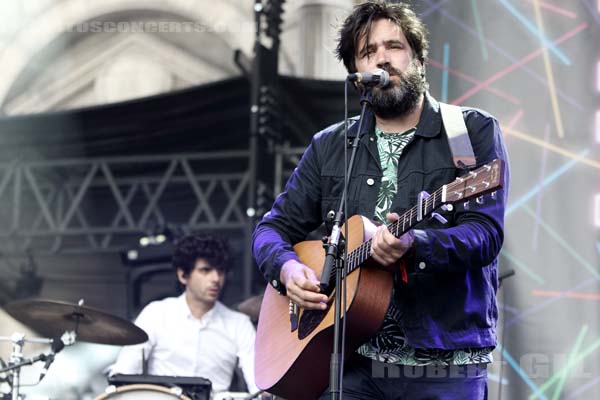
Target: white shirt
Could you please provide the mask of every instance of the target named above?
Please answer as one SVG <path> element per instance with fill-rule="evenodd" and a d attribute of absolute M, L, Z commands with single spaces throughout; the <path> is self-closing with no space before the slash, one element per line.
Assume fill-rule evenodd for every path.
<path fill-rule="evenodd" d="M 216 392 L 228 390 L 238 358 L 248 389 L 252 393 L 258 391 L 254 381 L 254 355 L 255 329 L 247 315 L 232 310 L 219 302 L 199 320 L 192 316 L 184 294 L 178 297 L 172 297 L 150 303 L 140 313 L 135 323 L 148 334 L 149 340 L 142 344 L 123 347 L 115 363 L 110 368 L 110 374 L 140 374 L 142 370 L 142 348 L 148 361 L 148 374 L 167 376 L 195 376 L 209 379 L 212 383 L 212 389 Z"/>

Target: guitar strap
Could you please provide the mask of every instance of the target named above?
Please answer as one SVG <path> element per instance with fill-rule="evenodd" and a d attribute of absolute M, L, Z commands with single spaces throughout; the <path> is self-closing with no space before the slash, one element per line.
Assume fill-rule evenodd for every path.
<path fill-rule="evenodd" d="M 474 167 L 476 162 L 473 150 L 461 109 L 459 106 L 439 102 L 442 119 L 448 139 L 449 145 L 456 168 L 463 169 Z"/>

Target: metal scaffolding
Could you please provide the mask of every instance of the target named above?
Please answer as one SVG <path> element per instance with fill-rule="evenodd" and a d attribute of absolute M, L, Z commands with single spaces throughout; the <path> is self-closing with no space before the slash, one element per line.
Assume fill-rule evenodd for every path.
<path fill-rule="evenodd" d="M 30 161 L 16 160 L 0 164 L 0 254 L 19 256 L 26 254 L 88 254 L 102 252 L 120 252 L 135 247 L 140 236 L 153 236 L 174 225 L 183 232 L 220 230 L 244 238 L 242 283 L 244 296 L 250 295 L 253 275 L 253 260 L 249 245 L 254 224 L 270 206 L 263 193 L 272 193 L 274 149 L 281 142 L 283 118 L 281 114 L 278 69 L 278 59 L 284 0 L 254 0 L 256 28 L 254 52 L 251 68 L 243 73 L 250 80 L 251 94 L 249 101 L 250 123 L 247 148 L 237 151 L 146 156 L 127 156 L 84 159 Z"/>
<path fill-rule="evenodd" d="M 124 250 L 136 238 L 172 223 L 190 230 L 247 229 L 246 202 L 249 180 L 248 163 L 249 151 L 221 152 L 148 156 L 138 156 L 72 160 L 18 161 L 0 164 L 0 222 L 4 228 L 0 232 L 0 250 L 5 254 L 15 253 L 22 254 L 29 249 L 37 254 L 111 252 Z"/>

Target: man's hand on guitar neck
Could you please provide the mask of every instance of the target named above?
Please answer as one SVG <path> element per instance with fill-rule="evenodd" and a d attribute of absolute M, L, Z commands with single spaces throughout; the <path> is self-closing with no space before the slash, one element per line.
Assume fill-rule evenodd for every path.
<path fill-rule="evenodd" d="M 328 297 L 320 292 L 319 280 L 312 269 L 301 263 L 295 260 L 288 260 L 282 266 L 280 274 L 280 280 L 286 286 L 287 296 L 295 303 L 301 307 L 307 309 L 322 310 L 326 308 Z"/>
<path fill-rule="evenodd" d="M 371 257 L 379 264 L 383 266 L 389 266 L 394 264 L 411 249 L 414 243 L 414 233 L 410 230 L 399 238 L 396 238 L 388 229 L 386 225 L 380 225 L 373 236 L 371 244 Z M 397 213 L 388 213 L 386 217 L 391 224 L 400 218 Z"/>

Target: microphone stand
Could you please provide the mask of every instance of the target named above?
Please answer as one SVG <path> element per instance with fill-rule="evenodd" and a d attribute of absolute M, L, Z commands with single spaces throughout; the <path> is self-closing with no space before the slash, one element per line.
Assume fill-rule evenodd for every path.
<path fill-rule="evenodd" d="M 24 334 L 20 333 L 15 333 L 10 337 L 0 337 L 0 340 L 10 340 L 12 343 L 12 350 L 8 366 L 0 369 L 0 373 L 12 371 L 12 377 L 9 383 L 11 387 L 11 400 L 19 400 L 20 378 L 20 370 L 22 366 L 29 365 L 39 361 L 47 361 L 51 354 L 42 354 L 36 357 L 29 359 L 25 359 L 23 355 L 23 348 L 26 342 L 45 343 L 52 343 L 52 339 L 41 339 L 37 338 L 30 339 L 26 339 Z"/>
<path fill-rule="evenodd" d="M 372 91 L 370 87 L 365 86 L 361 94 L 360 104 L 362 105 L 357 134 L 353 141 L 351 157 L 347 167 L 346 179 L 344 183 L 344 187 L 338 210 L 334 218 L 332 232 L 328 243 L 323 245 L 326 249 L 326 257 L 320 280 L 321 292 L 328 294 L 334 289 L 330 287 L 330 280 L 333 269 L 335 273 L 334 329 L 334 337 L 333 350 L 330 360 L 330 392 L 332 400 L 337 400 L 341 398 L 340 386 L 341 356 L 344 349 L 341 349 L 341 330 L 340 332 L 341 318 L 342 290 L 341 289 L 342 277 L 345 266 L 345 260 L 342 258 L 344 243 L 340 243 L 341 227 L 344 216 L 344 206 L 346 202 L 347 190 L 347 185 L 352 172 L 355 158 L 362 135 L 362 131 L 367 111 L 371 106 Z"/>
<path fill-rule="evenodd" d="M 32 358 L 24 359 L 16 363 L 11 363 L 5 367 L 0 369 L 0 373 L 3 373 L 19 369 L 24 366 L 28 366 L 40 361 L 47 361 L 52 358 L 54 358 L 54 353 L 43 353 Z"/>

